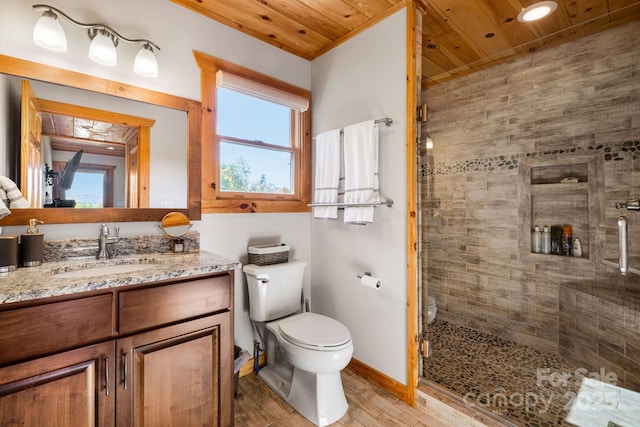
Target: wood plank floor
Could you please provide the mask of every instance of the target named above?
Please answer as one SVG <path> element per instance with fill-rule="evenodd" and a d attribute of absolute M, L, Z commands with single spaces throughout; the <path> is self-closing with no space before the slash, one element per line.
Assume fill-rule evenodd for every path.
<path fill-rule="evenodd" d="M 362 426 L 372 427 L 405 426 L 428 426 L 428 416 L 419 410 L 413 408 L 355 374 L 346 368 L 342 373 L 342 379 L 346 397 L 349 404 L 349 411 L 337 422 L 331 426 L 346 426 L 353 427 Z M 305 427 L 314 425 L 299 414 L 290 406 L 281 399 L 256 375 L 250 374 L 239 379 L 238 394 L 235 400 L 234 422 L 237 427 L 245 426 L 256 427 L 296 426 Z"/>

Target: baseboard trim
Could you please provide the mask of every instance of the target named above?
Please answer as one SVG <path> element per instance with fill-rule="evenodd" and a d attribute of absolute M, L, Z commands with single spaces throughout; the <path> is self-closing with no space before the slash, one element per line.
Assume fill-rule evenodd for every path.
<path fill-rule="evenodd" d="M 239 372 L 239 378 L 254 373 L 254 362 L 255 358 L 253 357 L 247 361 L 241 368 Z M 266 365 L 267 360 L 266 353 L 261 353 L 259 356 L 259 366 L 262 367 Z"/>
<path fill-rule="evenodd" d="M 407 386 L 399 382 L 379 371 L 371 367 L 356 359 L 352 358 L 348 366 L 351 371 L 369 381 L 411 406 L 415 403 L 411 397 L 412 394 Z"/>

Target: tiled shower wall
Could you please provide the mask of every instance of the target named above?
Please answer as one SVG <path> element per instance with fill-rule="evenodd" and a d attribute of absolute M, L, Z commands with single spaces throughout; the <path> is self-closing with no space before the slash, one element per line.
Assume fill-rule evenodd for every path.
<path fill-rule="evenodd" d="M 423 284 L 428 294 L 437 300 L 439 318 L 544 350 L 571 355 L 581 353 L 580 362 L 597 368 L 609 362 L 618 367 L 621 362 L 595 341 L 607 338 L 597 321 L 570 330 L 560 323 L 561 311 L 567 308 L 560 301 L 560 286 L 587 292 L 595 286 L 599 298 L 607 298 L 608 288 L 617 302 L 620 295 L 640 295 L 640 276 L 618 277 L 615 269 L 602 264 L 601 258 L 617 258 L 617 218 L 622 212 L 615 209 L 615 202 L 640 196 L 640 42 L 640 21 L 433 86 L 423 91 L 423 100 L 429 106 L 428 123 L 423 128 L 420 171 L 422 208 Z M 528 254 L 531 220 L 522 213 L 528 197 L 529 182 L 524 182 L 519 170 L 530 162 L 562 161 L 569 165 L 583 158 L 598 158 L 600 169 L 593 172 L 605 188 L 599 188 L 600 196 L 589 195 L 588 204 L 598 203 L 598 214 L 589 218 L 588 237 L 596 250 L 584 259 Z M 617 341 L 613 352 L 635 362 L 640 371 L 640 356 L 625 353 L 640 344 L 637 323 L 629 322 L 625 340 Z M 640 257 L 640 212 L 625 212 L 629 219 L 630 249 L 632 256 Z M 595 210 L 568 202 L 570 208 L 562 223 L 580 222 L 575 218 Z M 632 297 L 625 302 L 633 314 L 640 310 L 640 297 Z M 604 317 L 616 304 L 602 304 L 596 311 Z M 424 142 L 428 133 L 433 141 L 433 149 L 426 149 Z M 585 347 L 593 347 L 593 358 L 584 356 Z"/>

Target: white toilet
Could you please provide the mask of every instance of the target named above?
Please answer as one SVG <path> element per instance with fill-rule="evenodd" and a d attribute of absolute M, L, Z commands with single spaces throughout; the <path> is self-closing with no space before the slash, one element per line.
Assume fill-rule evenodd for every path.
<path fill-rule="evenodd" d="M 430 324 L 433 322 L 437 313 L 437 307 L 436 302 L 434 298 L 428 295 L 427 300 L 427 323 Z"/>
<path fill-rule="evenodd" d="M 325 426 L 338 421 L 346 412 L 348 407 L 341 381 L 340 371 L 345 368 L 351 359 L 353 348 L 350 332 L 343 324 L 329 317 L 309 312 L 300 313 L 303 276 L 306 263 L 300 260 L 266 266 L 248 265 L 243 267 L 248 283 L 250 311 L 250 318 L 256 322 L 266 322 L 264 341 L 267 354 L 267 365 L 260 370 L 258 376 L 298 412 L 316 425 Z"/>

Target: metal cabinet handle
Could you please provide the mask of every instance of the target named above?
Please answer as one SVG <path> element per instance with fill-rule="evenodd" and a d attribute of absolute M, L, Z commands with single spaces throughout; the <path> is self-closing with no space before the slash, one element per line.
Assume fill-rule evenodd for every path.
<path fill-rule="evenodd" d="M 123 351 L 122 355 L 123 359 L 123 376 L 122 383 L 125 390 L 127 389 L 128 366 L 127 359 L 127 353 Z"/>
<path fill-rule="evenodd" d="M 105 366 L 104 373 L 105 371 L 105 395 L 109 397 L 109 387 L 110 389 L 109 380 L 109 358 L 105 358 L 104 360 Z"/>

